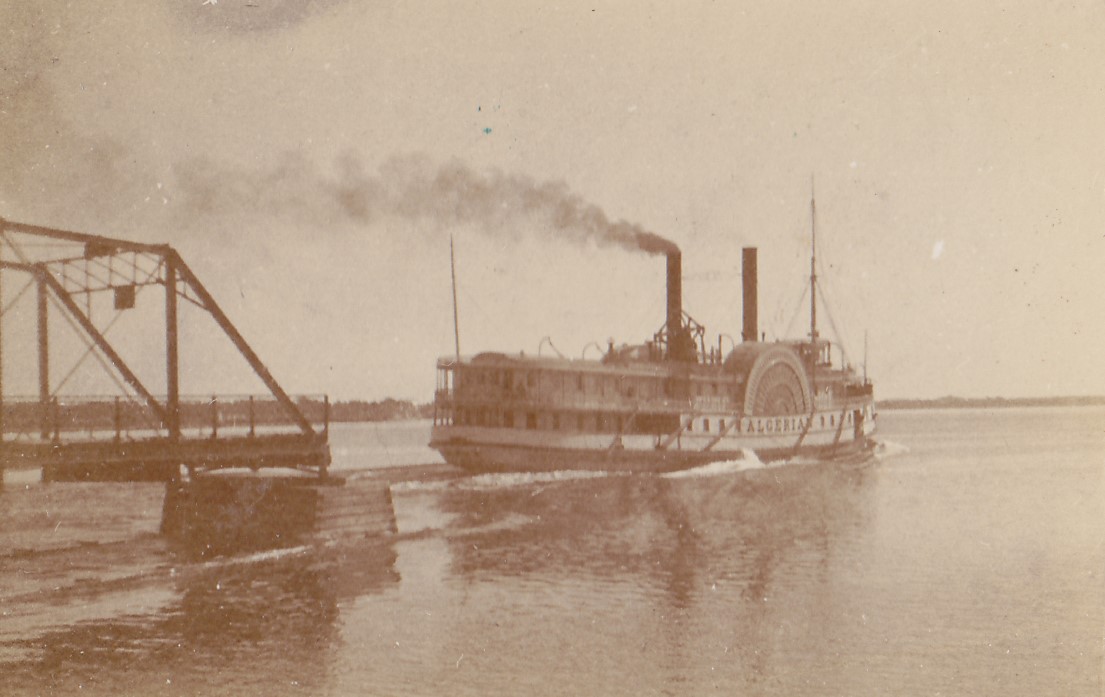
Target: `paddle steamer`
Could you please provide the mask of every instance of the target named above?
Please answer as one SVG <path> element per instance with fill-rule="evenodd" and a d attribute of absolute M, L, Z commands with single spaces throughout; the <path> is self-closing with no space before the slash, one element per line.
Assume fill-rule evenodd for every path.
<path fill-rule="evenodd" d="M 872 448 L 876 417 L 872 384 L 848 365 L 833 365 L 833 345 L 817 333 L 816 239 L 814 235 L 810 280 L 810 335 L 802 339 L 767 342 L 757 336 L 757 251 L 753 247 L 742 250 L 743 308 L 742 342 L 724 354 L 720 336 L 716 346 L 706 346 L 705 329 L 682 310 L 681 253 L 668 251 L 666 321 L 649 341 L 637 345 L 609 346 L 601 358 L 588 360 L 490 353 L 438 359 L 431 445 L 451 464 L 476 472 L 515 472 L 573 470 L 663 472 L 747 457 L 751 453 L 765 462 L 802 456 L 825 459 L 861 456 Z"/>

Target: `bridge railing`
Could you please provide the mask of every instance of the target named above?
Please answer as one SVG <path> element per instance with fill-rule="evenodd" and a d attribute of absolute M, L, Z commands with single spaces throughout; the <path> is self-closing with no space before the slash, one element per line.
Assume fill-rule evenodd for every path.
<path fill-rule="evenodd" d="M 6 440 L 60 442 L 78 440 L 133 440 L 166 437 L 169 431 L 151 407 L 143 401 L 107 396 L 56 397 L 45 403 L 34 397 L 5 397 L 0 412 L 0 434 Z M 195 438 L 295 432 L 299 429 L 293 416 L 272 395 L 210 395 L 181 397 L 179 403 L 181 438 Z M 328 433 L 330 418 L 330 404 L 327 395 L 298 395 L 291 398 L 315 432 Z M 160 404 L 166 403 L 164 397 L 158 397 Z"/>

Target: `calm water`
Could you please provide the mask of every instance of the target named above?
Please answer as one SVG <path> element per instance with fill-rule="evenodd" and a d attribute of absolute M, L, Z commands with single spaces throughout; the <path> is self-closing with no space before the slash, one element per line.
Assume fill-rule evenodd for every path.
<path fill-rule="evenodd" d="M 680 478 L 629 476 L 484 476 L 397 485 L 392 491 L 400 535 L 383 543 L 289 550 L 196 563 L 177 557 L 156 534 L 163 490 L 157 485 L 43 484 L 11 473 L 0 498 L 0 694 L 605 695 L 761 694 L 766 695 L 1102 695 L 1105 663 L 1105 409 L 1027 409 L 1023 410 L 884 412 L 879 419 L 885 454 L 867 469 L 829 469 L 803 465 L 743 471 L 726 466 Z M 332 432 L 337 469 L 437 462 L 425 446 L 427 424 L 348 425 Z"/>

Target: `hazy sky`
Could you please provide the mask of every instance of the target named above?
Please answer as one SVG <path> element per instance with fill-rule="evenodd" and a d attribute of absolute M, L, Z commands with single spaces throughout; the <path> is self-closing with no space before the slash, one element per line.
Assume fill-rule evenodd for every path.
<path fill-rule="evenodd" d="M 809 319 L 799 300 L 808 270 L 811 174 L 816 179 L 819 253 L 830 310 L 855 362 L 862 360 L 864 331 L 869 335 L 869 370 L 880 396 L 1104 394 L 1105 218 L 1105 3 L 882 2 L 558 3 L 510 1 L 449 3 L 234 0 L 78 3 L 0 1 L 0 218 L 176 245 L 289 392 L 328 392 L 338 398 L 431 397 L 436 357 L 453 352 L 448 237 L 456 235 L 462 350 L 536 350 L 545 335 L 566 355 L 578 356 L 590 341 L 644 341 L 665 321 L 663 259 L 589 241 L 572 225 L 622 221 L 670 239 L 683 248 L 685 309 L 715 333 L 740 333 L 740 247 L 760 247 L 761 328 L 771 336 L 801 335 Z M 252 390 L 219 356 L 197 315 L 186 318 L 183 393 Z M 17 356 L 31 353 L 28 303 L 4 318 L 5 391 L 34 392 L 33 378 Z M 156 372 L 162 358 L 147 350 L 134 362 Z"/>

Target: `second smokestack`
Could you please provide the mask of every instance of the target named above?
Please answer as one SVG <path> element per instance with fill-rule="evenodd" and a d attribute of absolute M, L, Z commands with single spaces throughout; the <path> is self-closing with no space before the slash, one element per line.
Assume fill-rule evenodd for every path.
<path fill-rule="evenodd" d="M 681 253 L 677 251 L 669 251 L 667 255 L 667 297 L 666 324 L 669 337 L 674 337 L 680 332 L 682 324 L 681 277 Z"/>
<path fill-rule="evenodd" d="M 756 341 L 758 336 L 757 261 L 757 249 L 752 247 L 745 247 L 742 251 L 742 302 L 743 314 L 742 341 Z"/>

